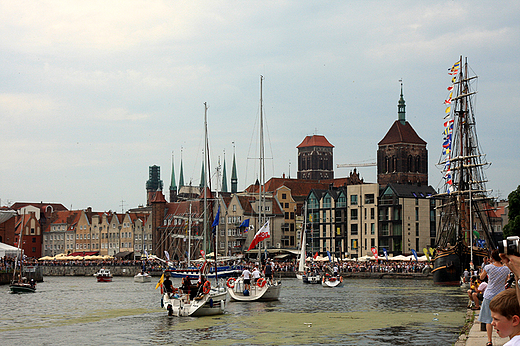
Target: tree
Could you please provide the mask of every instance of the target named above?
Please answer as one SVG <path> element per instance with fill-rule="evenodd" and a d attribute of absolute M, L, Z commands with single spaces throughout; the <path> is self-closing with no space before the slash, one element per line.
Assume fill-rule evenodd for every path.
<path fill-rule="evenodd" d="M 505 225 L 503 229 L 504 237 L 513 236 L 520 236 L 520 184 L 516 190 L 511 192 L 508 197 L 509 205 L 509 210 L 508 215 L 509 221 L 507 225 Z"/>

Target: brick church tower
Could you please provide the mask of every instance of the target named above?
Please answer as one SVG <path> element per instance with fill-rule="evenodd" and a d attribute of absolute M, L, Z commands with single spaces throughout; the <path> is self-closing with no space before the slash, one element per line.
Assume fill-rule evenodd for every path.
<path fill-rule="evenodd" d="M 297 146 L 298 152 L 298 167 L 297 178 L 310 180 L 333 179 L 334 177 L 333 164 L 333 150 L 334 146 L 322 135 L 314 135 L 312 136 L 308 136 Z"/>
<path fill-rule="evenodd" d="M 405 102 L 403 96 L 403 89 L 401 83 L 401 94 L 398 103 L 398 120 L 395 121 L 385 136 L 378 144 L 377 159 L 377 182 L 382 186 L 392 183 L 409 184 L 416 184 L 428 186 L 428 159 L 427 144 L 424 140 L 420 138 L 410 124 L 405 119 Z"/>

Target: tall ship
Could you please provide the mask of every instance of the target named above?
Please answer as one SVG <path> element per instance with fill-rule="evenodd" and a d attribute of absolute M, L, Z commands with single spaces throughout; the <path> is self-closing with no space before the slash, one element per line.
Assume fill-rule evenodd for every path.
<path fill-rule="evenodd" d="M 444 183 L 436 197 L 438 201 L 437 210 L 438 225 L 433 273 L 434 283 L 441 285 L 461 285 L 461 273 L 466 269 L 476 268 L 482 264 L 484 257 L 489 256 L 489 250 L 495 248 L 490 217 L 494 214 L 493 202 L 486 187 L 486 178 L 483 170 L 489 165 L 478 141 L 476 126 L 474 98 L 477 92 L 475 88 L 477 79 L 476 75 L 471 74 L 467 61 L 462 57 L 448 70 L 452 80 L 448 88 L 448 95 L 445 101 L 446 109 L 444 117 L 443 145 L 441 157 L 438 164 L 444 176 Z"/>

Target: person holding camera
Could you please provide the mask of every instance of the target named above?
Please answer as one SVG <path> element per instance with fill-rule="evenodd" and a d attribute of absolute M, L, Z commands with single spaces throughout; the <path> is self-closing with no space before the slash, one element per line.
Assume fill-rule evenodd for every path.
<path fill-rule="evenodd" d="M 520 302 L 520 240 L 519 236 L 512 236 L 506 238 L 508 239 L 499 242 L 498 246 L 502 262 L 510 269 L 516 279 L 519 279 L 515 284 L 516 288 L 516 292 L 518 301 Z"/>
<path fill-rule="evenodd" d="M 510 272 L 509 268 L 502 264 L 500 255 L 498 250 L 494 249 L 491 254 L 490 263 L 484 267 L 480 275 L 480 279 L 483 280 L 488 276 L 488 285 L 483 295 L 483 300 L 478 320 L 482 323 L 486 323 L 486 329 L 488 340 L 487 346 L 492 346 L 492 335 L 493 327 L 491 324 L 493 321 L 489 307 L 490 301 L 498 294 L 504 290 L 506 281 Z"/>

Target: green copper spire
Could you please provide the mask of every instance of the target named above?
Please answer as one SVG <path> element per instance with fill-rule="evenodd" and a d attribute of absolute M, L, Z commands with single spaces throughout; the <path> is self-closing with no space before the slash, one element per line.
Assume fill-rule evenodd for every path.
<path fill-rule="evenodd" d="M 185 187 L 183 172 L 183 165 L 182 158 L 181 156 L 180 173 L 179 184 L 179 188 L 183 187 L 184 185 Z"/>
<path fill-rule="evenodd" d="M 201 172 L 201 176 L 199 186 L 200 188 L 204 188 L 205 183 L 204 179 L 205 177 L 204 164 L 203 162 Z"/>
<path fill-rule="evenodd" d="M 224 157 L 223 170 L 222 186 L 221 191 L 224 192 L 228 192 L 227 181 L 226 166 L 225 159 Z"/>
<path fill-rule="evenodd" d="M 231 178 L 231 191 L 232 193 L 236 193 L 237 191 L 237 183 L 238 185 L 237 173 L 236 164 L 235 153 L 233 153 L 232 175 Z"/>
<path fill-rule="evenodd" d="M 401 81 L 401 91 L 400 98 L 398 102 L 398 120 L 403 124 L 405 124 L 405 101 L 403 97 L 403 85 Z"/>
<path fill-rule="evenodd" d="M 170 191 L 177 191 L 177 187 L 175 181 L 174 165 L 174 161 L 173 156 L 172 154 L 172 167 L 171 176 Z"/>

